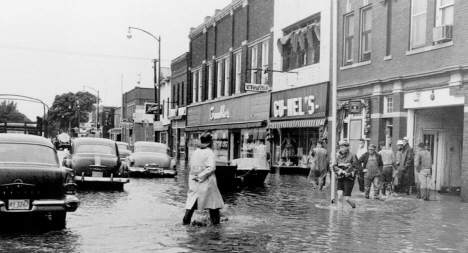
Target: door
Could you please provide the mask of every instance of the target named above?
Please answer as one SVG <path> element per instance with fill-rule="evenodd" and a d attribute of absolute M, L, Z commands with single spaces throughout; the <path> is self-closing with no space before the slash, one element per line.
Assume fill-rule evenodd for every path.
<path fill-rule="evenodd" d="M 362 135 L 362 119 L 351 119 L 349 125 L 349 146 L 350 151 L 354 154 L 356 154 L 359 147 L 359 140 L 363 138 Z"/>
<path fill-rule="evenodd" d="M 439 190 L 442 182 L 444 170 L 443 172 L 443 164 L 440 164 L 443 160 L 441 156 L 442 152 L 441 142 L 440 137 L 443 137 L 443 133 L 439 131 L 430 130 L 423 130 L 423 143 L 425 144 L 425 148 L 430 152 L 432 160 L 432 173 L 431 184 L 430 188 L 434 190 Z"/>

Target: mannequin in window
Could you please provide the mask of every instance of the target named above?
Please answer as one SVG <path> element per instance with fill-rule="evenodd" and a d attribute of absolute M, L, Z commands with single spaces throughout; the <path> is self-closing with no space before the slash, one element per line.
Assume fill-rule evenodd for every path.
<path fill-rule="evenodd" d="M 282 153 L 282 157 L 285 158 L 291 158 L 295 157 L 295 152 L 293 144 L 294 141 L 295 143 L 295 140 L 291 138 L 289 133 L 288 133 L 286 138 L 283 141 L 281 145 L 281 146 L 285 145 L 284 146 Z"/>

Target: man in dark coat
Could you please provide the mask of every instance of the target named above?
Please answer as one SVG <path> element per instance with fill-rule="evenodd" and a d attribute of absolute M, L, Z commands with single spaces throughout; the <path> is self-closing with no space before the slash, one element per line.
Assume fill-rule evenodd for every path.
<path fill-rule="evenodd" d="M 316 148 L 314 148 L 311 152 L 311 156 L 315 158 L 317 164 L 315 172 L 317 180 L 318 187 L 321 191 L 325 183 L 325 179 L 328 172 L 328 168 L 329 164 L 328 159 L 328 155 L 327 151 L 323 146 L 323 141 L 319 140 L 317 143 Z"/>
<path fill-rule="evenodd" d="M 412 148 L 409 146 L 408 140 L 409 141 L 408 137 L 404 137 L 403 140 L 403 145 L 399 167 L 400 170 L 402 175 L 401 174 L 402 181 L 401 188 L 400 188 L 402 192 L 407 194 L 408 196 L 410 192 L 412 173 L 413 175 L 414 173 L 414 152 Z"/>
<path fill-rule="evenodd" d="M 365 198 L 369 198 L 369 195 L 372 183 L 374 187 L 374 198 L 378 200 L 380 189 L 379 178 L 382 171 L 383 165 L 382 158 L 380 154 L 376 152 L 376 145 L 372 144 L 368 147 L 368 152 L 361 156 L 357 163 L 360 167 L 360 170 L 364 173 L 365 193 Z"/>
<path fill-rule="evenodd" d="M 347 201 L 352 208 L 356 207 L 355 203 L 351 201 L 351 195 L 355 180 L 356 173 L 358 172 L 356 161 L 356 156 L 349 151 L 349 144 L 345 141 L 339 141 L 339 151 L 336 156 L 333 166 L 333 172 L 336 173 L 337 179 L 337 189 L 338 205 L 341 209 L 342 205 L 343 199 Z"/>

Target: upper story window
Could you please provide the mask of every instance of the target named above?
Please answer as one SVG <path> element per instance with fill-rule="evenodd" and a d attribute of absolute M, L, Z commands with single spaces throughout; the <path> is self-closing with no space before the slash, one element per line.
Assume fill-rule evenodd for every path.
<path fill-rule="evenodd" d="M 320 62 L 320 15 L 315 15 L 310 18 L 295 24 L 284 30 L 284 34 L 288 34 L 287 35 L 279 39 L 278 43 L 279 49 L 283 58 L 283 65 L 282 67 L 283 71 L 287 71 L 310 65 Z"/>
<path fill-rule="evenodd" d="M 264 69 L 264 70 L 268 68 L 269 54 L 269 49 L 268 45 L 269 41 L 268 40 L 262 43 L 262 56 L 261 61 L 262 59 L 261 68 Z M 261 83 L 264 84 L 268 84 L 268 73 L 264 71 L 262 71 L 261 79 Z"/>
<path fill-rule="evenodd" d="M 225 58 L 224 61 L 224 95 L 227 96 L 229 95 L 230 85 L 230 58 Z"/>
<path fill-rule="evenodd" d="M 195 103 L 197 102 L 197 90 L 198 84 L 197 71 L 193 71 L 195 72 L 192 72 L 192 90 L 193 88 L 192 97 L 192 102 Z"/>
<path fill-rule="evenodd" d="M 384 113 L 393 113 L 393 98 L 390 96 L 386 96 L 384 99 Z"/>
<path fill-rule="evenodd" d="M 410 49 L 414 49 L 416 48 L 425 46 L 426 40 L 426 32 L 427 0 L 412 0 L 411 11 L 411 32 L 410 45 Z"/>
<path fill-rule="evenodd" d="M 215 97 L 220 97 L 229 95 L 229 90 L 228 92 L 230 80 L 229 71 L 230 67 L 229 61 L 229 57 L 217 60 L 217 77 L 216 92 L 217 96 Z"/>
<path fill-rule="evenodd" d="M 216 93 L 217 93 L 216 97 L 221 97 L 222 95 L 223 77 L 223 61 L 221 60 L 217 62 L 217 78 Z"/>
<path fill-rule="evenodd" d="M 234 76 L 235 80 L 235 94 L 240 93 L 241 89 L 241 62 L 242 64 L 241 52 L 237 53 L 236 53 L 234 57 L 235 57 L 235 72 Z"/>
<path fill-rule="evenodd" d="M 371 6 L 367 7 L 366 7 L 361 10 L 361 38 L 360 40 L 361 44 L 360 49 L 361 47 L 360 54 L 361 62 L 365 61 L 369 61 L 371 59 L 372 31 L 372 7 Z"/>
<path fill-rule="evenodd" d="M 258 64 L 256 63 L 258 63 L 257 58 L 258 60 L 258 49 L 257 45 L 256 45 L 251 48 L 251 70 L 250 83 L 254 83 L 253 84 L 257 83 L 256 81 Z"/>
<path fill-rule="evenodd" d="M 437 5 L 436 22 L 437 26 L 446 25 L 452 25 L 453 23 L 454 0 L 437 0 Z"/>
<path fill-rule="evenodd" d="M 344 16 L 344 28 L 343 33 L 344 31 L 343 57 L 343 65 L 349 65 L 353 64 L 353 54 L 354 32 L 354 14 L 352 13 Z"/>
<path fill-rule="evenodd" d="M 203 78 L 202 74 L 202 70 L 200 69 L 198 72 L 197 77 L 198 75 L 198 101 L 200 102 L 204 100 L 202 100 L 203 98 L 202 94 L 203 89 L 202 88 L 203 84 L 202 79 L 203 81 L 202 76 Z"/>
<path fill-rule="evenodd" d="M 208 65 L 208 98 L 209 100 L 213 99 L 213 65 L 211 64 L 212 65 Z"/>

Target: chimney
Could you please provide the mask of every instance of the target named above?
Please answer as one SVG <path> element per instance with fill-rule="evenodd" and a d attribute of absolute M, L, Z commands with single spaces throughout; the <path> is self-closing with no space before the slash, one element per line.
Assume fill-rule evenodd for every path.
<path fill-rule="evenodd" d="M 205 24 L 211 17 L 212 16 L 206 16 L 204 19 Z"/>

